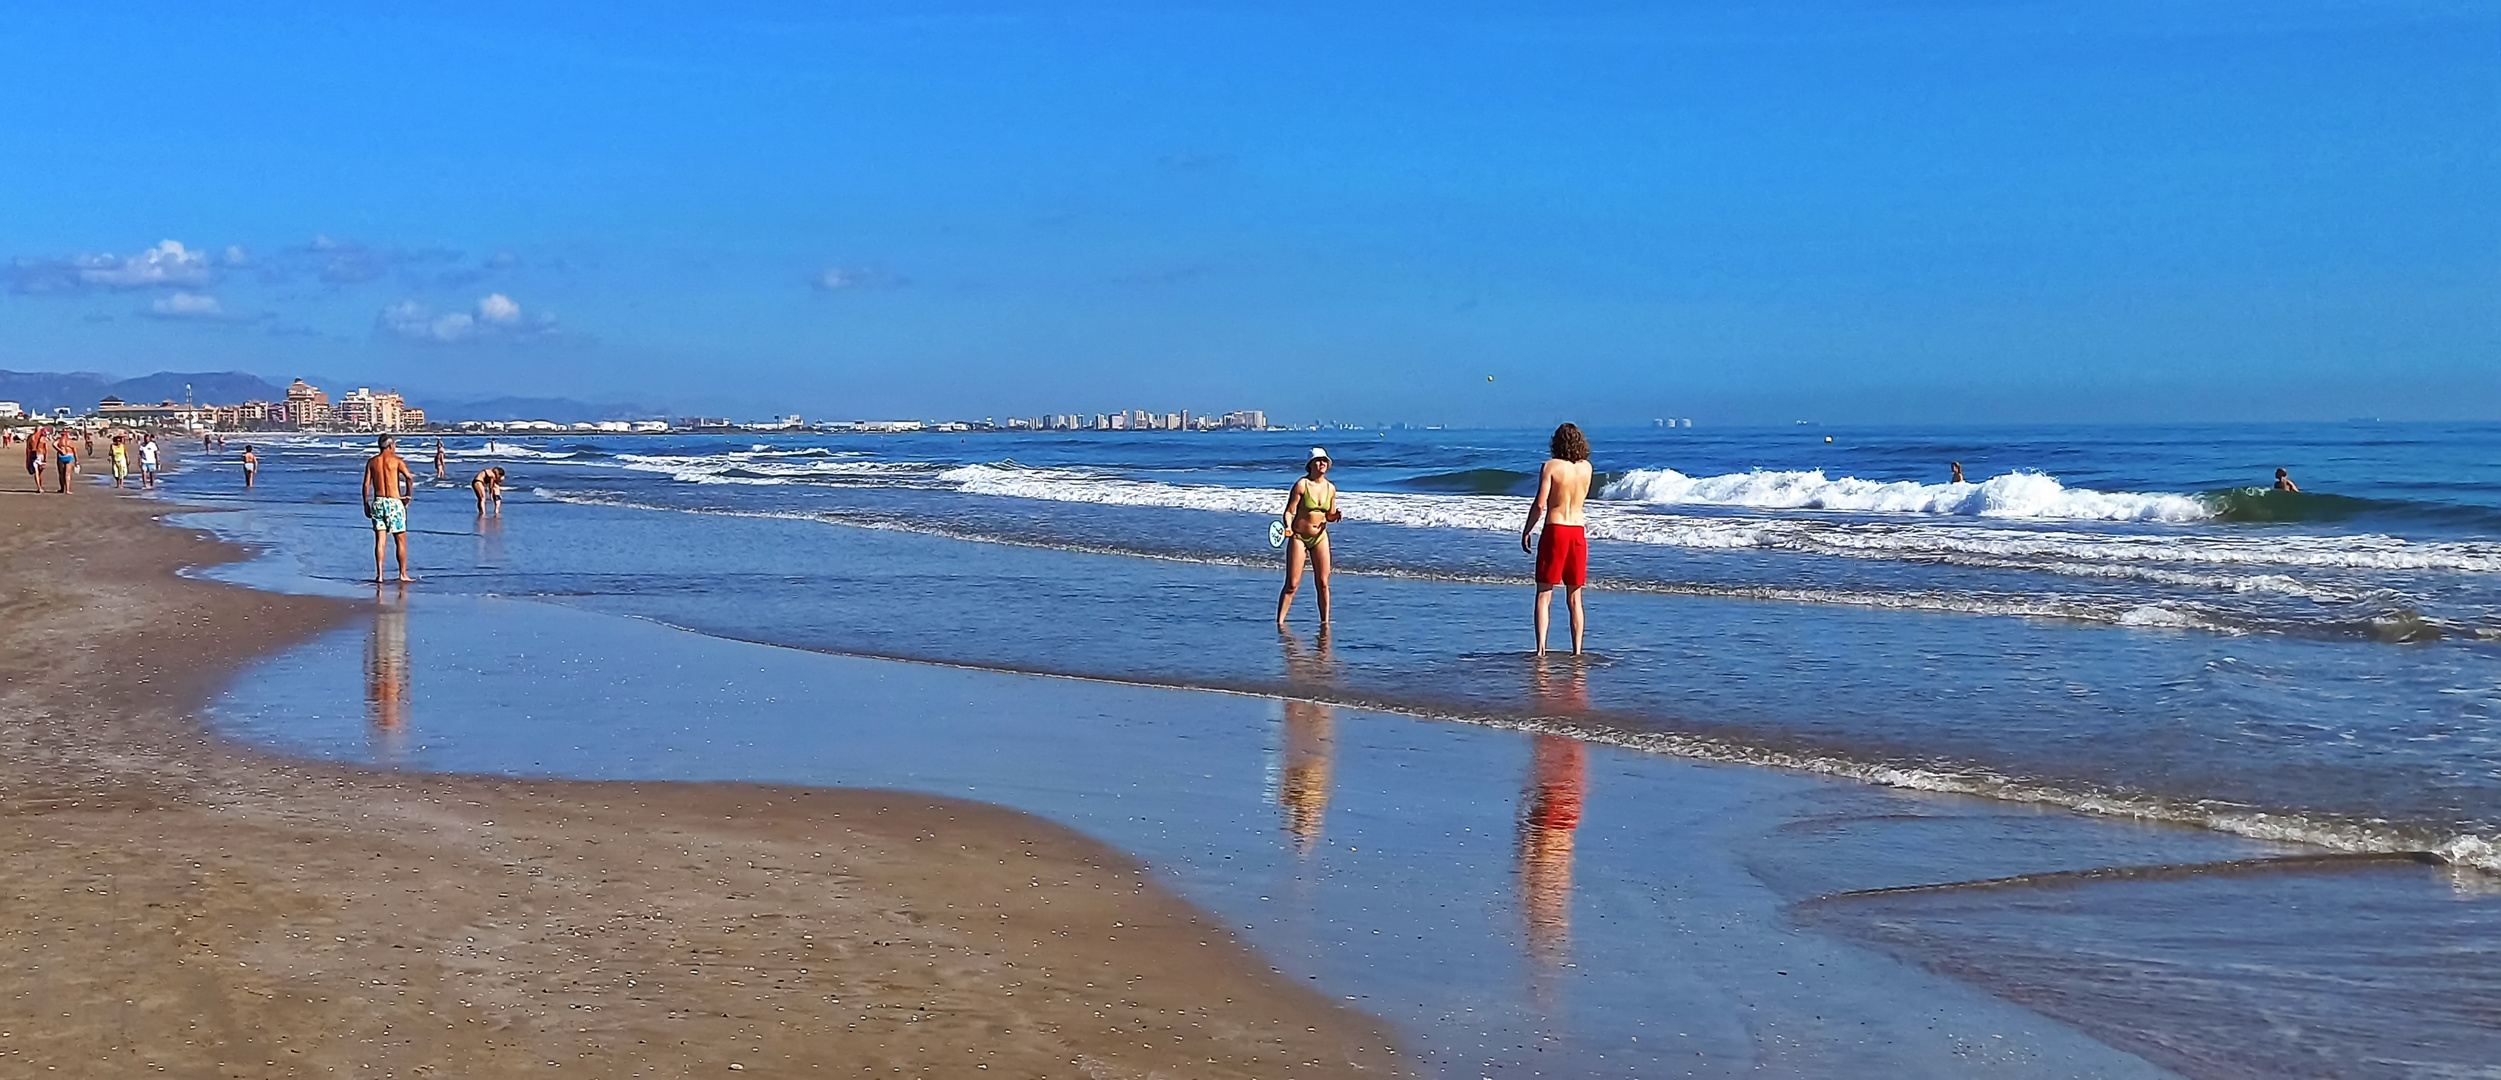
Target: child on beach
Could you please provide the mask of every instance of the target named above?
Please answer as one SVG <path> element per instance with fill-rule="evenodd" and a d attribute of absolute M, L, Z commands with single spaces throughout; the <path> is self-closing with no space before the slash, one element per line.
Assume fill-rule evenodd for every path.
<path fill-rule="evenodd" d="M 1343 514 L 1335 507 L 1336 488 L 1325 478 L 1332 464 L 1324 449 L 1313 446 L 1307 458 L 1305 477 L 1298 480 L 1289 490 L 1282 516 L 1287 532 L 1285 579 L 1278 604 L 1277 625 L 1284 627 L 1307 561 L 1313 569 L 1320 622 L 1325 627 L 1331 622 L 1330 557 L 1326 525 L 1341 519 Z"/>

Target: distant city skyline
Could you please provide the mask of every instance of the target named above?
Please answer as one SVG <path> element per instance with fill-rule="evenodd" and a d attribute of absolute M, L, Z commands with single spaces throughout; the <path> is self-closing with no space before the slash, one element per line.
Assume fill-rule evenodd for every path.
<path fill-rule="evenodd" d="M 939 3 L 845 7 L 341 9 L 319 17 L 153 4 L 27 8 L 0 47 L 0 88 L 26 109 L 0 167 L 0 368 L 121 374 L 221 368 L 308 372 L 437 399 L 561 397 L 683 414 L 1007 417 L 1047 401 L 1263 402 L 1281 422 L 1333 417 L 1465 425 L 1642 424 L 1669 414 L 1713 424 L 2501 417 L 2501 9 L 2488 4 L 2229 1 L 2055 8 L 1881 3 L 1627 7 Z"/>

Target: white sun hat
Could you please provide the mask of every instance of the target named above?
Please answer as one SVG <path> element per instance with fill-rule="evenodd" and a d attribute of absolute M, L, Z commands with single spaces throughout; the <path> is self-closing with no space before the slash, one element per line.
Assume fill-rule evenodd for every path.
<path fill-rule="evenodd" d="M 1332 460 L 1324 448 L 1315 446 L 1311 448 L 1306 460 L 1308 462 L 1314 460 Z"/>

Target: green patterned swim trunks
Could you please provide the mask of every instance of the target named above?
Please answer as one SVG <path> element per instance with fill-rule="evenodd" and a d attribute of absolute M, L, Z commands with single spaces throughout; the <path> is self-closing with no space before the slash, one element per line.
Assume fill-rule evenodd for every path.
<path fill-rule="evenodd" d="M 406 532 L 405 504 L 401 499 L 390 497 L 376 497 L 372 502 L 369 515 L 376 533 L 401 534 Z"/>

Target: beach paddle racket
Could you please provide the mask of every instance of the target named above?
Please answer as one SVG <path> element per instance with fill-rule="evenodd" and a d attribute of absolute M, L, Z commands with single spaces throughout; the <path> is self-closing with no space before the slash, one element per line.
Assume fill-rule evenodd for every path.
<path fill-rule="evenodd" d="M 1269 527 L 1269 543 L 1272 548 L 1282 548 L 1287 534 L 1287 528 L 1282 521 L 1271 520 Z"/>

